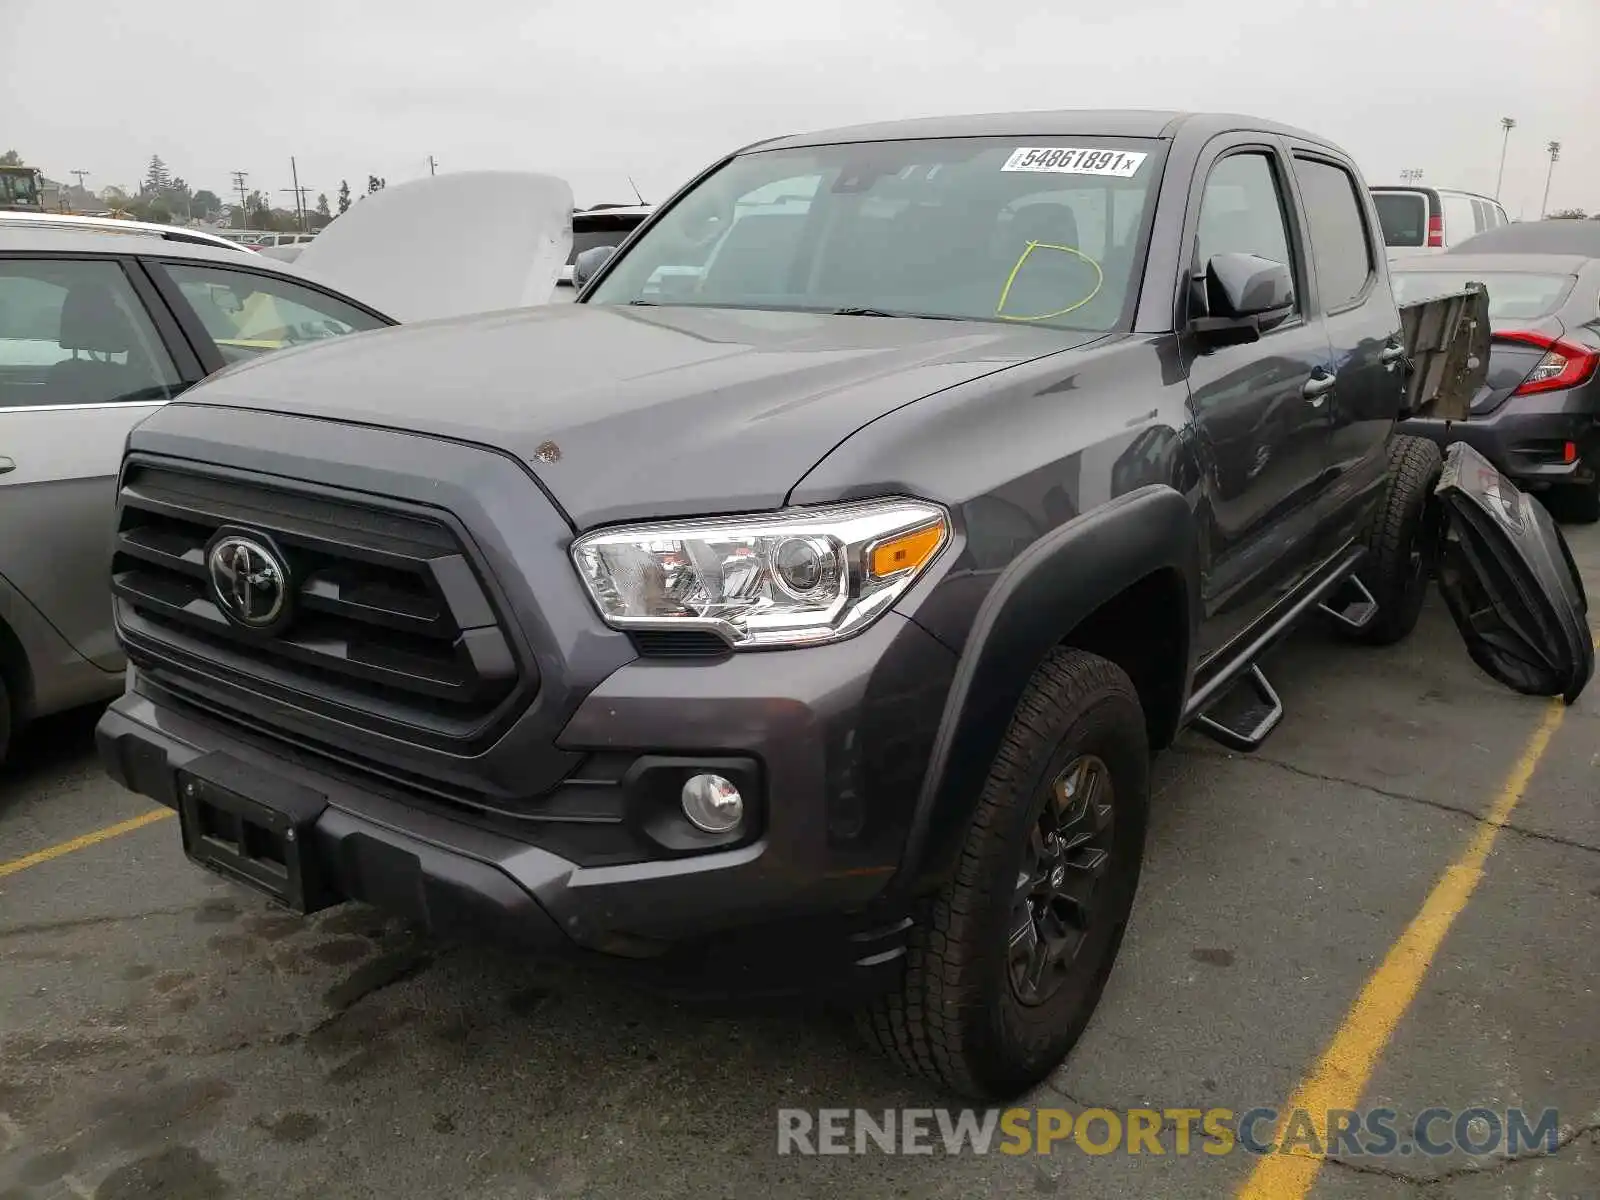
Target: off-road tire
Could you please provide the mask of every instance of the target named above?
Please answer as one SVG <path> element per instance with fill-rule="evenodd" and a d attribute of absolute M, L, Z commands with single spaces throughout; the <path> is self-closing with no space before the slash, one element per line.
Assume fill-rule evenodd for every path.
<path fill-rule="evenodd" d="M 1142 859 L 1148 803 L 1149 753 L 1144 715 L 1133 683 L 1117 665 L 1079 649 L 1056 649 L 1035 672 L 1016 710 L 977 803 L 952 878 L 931 898 L 912 930 L 903 984 L 858 1014 L 858 1025 L 869 1041 L 911 1071 L 965 1096 L 983 1100 L 1013 1098 L 1045 1078 L 1066 1057 L 1086 1026 L 1113 965 L 1131 909 Z M 1087 935 L 1058 992 L 1034 1007 L 1019 1002 L 1010 974 L 1011 921 L 1020 865 L 1057 775 L 1065 765 L 1087 754 L 1099 758 L 1107 769 L 1113 811 L 1107 869 L 1097 885 L 1092 942 Z"/>
<path fill-rule="evenodd" d="M 1379 607 L 1372 621 L 1359 631 L 1348 631 L 1352 638 L 1373 645 L 1390 645 L 1410 635 L 1418 622 L 1437 557 L 1440 532 L 1440 507 L 1434 495 L 1442 467 L 1442 453 L 1431 440 L 1396 434 L 1389 444 L 1387 481 L 1384 494 L 1364 534 L 1368 554 L 1356 573 Z"/>
<path fill-rule="evenodd" d="M 1586 484 L 1565 485 L 1555 489 L 1552 499 L 1556 502 L 1550 507 L 1559 518 L 1575 524 L 1593 524 L 1600 520 L 1600 470 L 1597 470 L 1597 478 Z"/>

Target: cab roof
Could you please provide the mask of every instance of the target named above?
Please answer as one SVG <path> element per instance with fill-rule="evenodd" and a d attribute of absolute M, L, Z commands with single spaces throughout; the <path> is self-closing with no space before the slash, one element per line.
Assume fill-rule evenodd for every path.
<path fill-rule="evenodd" d="M 834 144 L 928 138 L 1100 136 L 1172 139 L 1181 131 L 1203 137 L 1239 130 L 1272 133 L 1330 146 L 1326 139 L 1294 127 L 1241 114 L 1183 112 L 1164 110 L 1126 109 L 1104 110 L 1077 109 L 929 117 L 857 125 L 775 138 L 747 146 L 744 150 L 794 148 Z"/>

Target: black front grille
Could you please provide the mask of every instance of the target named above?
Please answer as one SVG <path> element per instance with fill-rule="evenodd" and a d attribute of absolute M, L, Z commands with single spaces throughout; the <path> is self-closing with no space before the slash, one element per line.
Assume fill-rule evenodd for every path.
<path fill-rule="evenodd" d="M 418 511 L 329 493 L 134 461 L 124 473 L 112 582 L 122 634 L 136 663 L 153 657 L 167 676 L 200 673 L 305 708 L 318 709 L 387 732 L 418 729 L 452 741 L 483 729 L 533 671 L 521 664 L 457 533 L 442 520 Z M 284 624 L 267 634 L 242 628 L 226 617 L 212 588 L 206 561 L 208 546 L 229 530 L 272 542 L 287 565 L 292 607 Z"/>

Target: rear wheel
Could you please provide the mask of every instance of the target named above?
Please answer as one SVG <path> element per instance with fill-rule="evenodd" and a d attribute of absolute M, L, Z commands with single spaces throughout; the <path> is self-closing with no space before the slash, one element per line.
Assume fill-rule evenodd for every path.
<path fill-rule="evenodd" d="M 1377 613 L 1370 623 L 1350 636 L 1375 646 L 1395 643 L 1409 635 L 1417 624 L 1438 554 L 1440 535 L 1440 510 L 1434 494 L 1443 463 L 1438 445 L 1425 439 L 1396 434 L 1390 442 L 1386 488 L 1365 535 L 1367 554 L 1357 574 L 1377 603 Z"/>
<path fill-rule="evenodd" d="M 1076 649 L 1058 649 L 1036 671 L 1012 720 L 974 813 L 953 878 L 938 892 L 913 931 L 903 987 L 862 1014 L 860 1024 L 871 1041 L 910 1070 L 980 1100 L 1015 1096 L 1045 1078 L 1076 1044 L 1097 1003 L 1123 937 L 1139 876 L 1148 803 L 1148 749 L 1144 717 L 1134 685 L 1116 664 Z"/>
<path fill-rule="evenodd" d="M 0 676 L 0 765 L 6 761 L 8 753 L 12 719 L 10 697 L 4 678 Z"/>

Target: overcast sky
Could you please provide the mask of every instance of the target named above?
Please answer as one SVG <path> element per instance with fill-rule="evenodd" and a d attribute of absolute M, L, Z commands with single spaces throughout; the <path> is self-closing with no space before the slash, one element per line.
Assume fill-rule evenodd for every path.
<path fill-rule="evenodd" d="M 234 169 L 287 206 L 292 154 L 302 183 L 333 198 L 342 177 L 360 192 L 370 172 L 394 183 L 426 173 L 430 152 L 444 171 L 506 167 L 563 174 L 581 203 L 630 199 L 629 174 L 654 201 L 726 149 L 772 134 L 908 115 L 1078 107 L 1198 108 L 1248 112 L 1317 130 L 1354 153 L 1371 182 L 1398 182 L 1401 169 L 1422 168 L 1427 182 L 1493 193 L 1501 146 L 1500 117 L 1515 117 L 1501 198 L 1512 216 L 1538 216 L 1551 139 L 1563 142 L 1549 205 L 1600 210 L 1600 0 L 1233 0 L 1232 4 L 1150 0 L 1043 4 L 978 0 L 566 0 L 359 0 L 271 6 L 180 0 L 138 5 L 51 0 L 0 0 L 0 150 L 13 147 L 55 179 L 83 168 L 90 188 L 136 184 L 154 153 L 192 185 L 226 193 Z"/>

